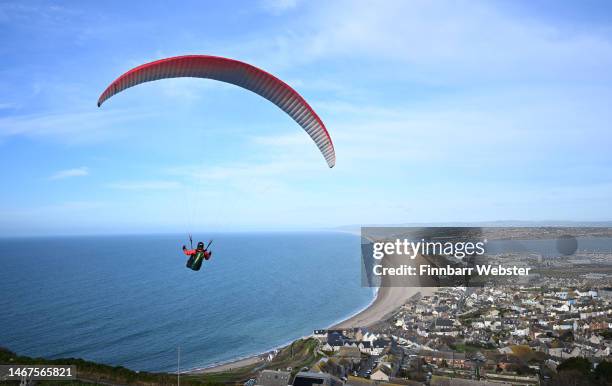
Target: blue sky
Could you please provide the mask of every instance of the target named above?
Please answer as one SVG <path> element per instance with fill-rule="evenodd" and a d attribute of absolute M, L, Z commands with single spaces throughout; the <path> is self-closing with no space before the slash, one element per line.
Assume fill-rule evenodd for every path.
<path fill-rule="evenodd" d="M 510 220 L 612 220 L 612 132 L 612 9 L 608 2 L 572 2 L 386 1 L 375 6 L 370 2 L 285 1 L 233 2 L 186 2 L 171 6 L 166 2 L 0 2 L 0 180 L 0 235 L 318 228 L 352 224 Z M 268 101 L 236 87 L 199 79 L 176 79 L 144 84 L 116 96 L 99 109 L 95 106 L 98 96 L 113 79 L 140 63 L 181 54 L 209 54 L 241 59 L 277 75 L 303 94 L 326 123 L 336 147 L 337 166 L 331 170 L 301 128 Z"/>

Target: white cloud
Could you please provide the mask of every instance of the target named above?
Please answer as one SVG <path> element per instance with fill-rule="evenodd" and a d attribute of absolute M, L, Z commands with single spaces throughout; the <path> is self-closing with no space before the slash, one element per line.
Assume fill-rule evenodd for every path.
<path fill-rule="evenodd" d="M 64 143 L 72 144 L 91 143 L 117 137 L 119 133 L 124 132 L 125 124 L 151 115 L 151 113 L 146 114 L 115 110 L 111 112 L 106 112 L 98 109 L 94 106 L 90 111 L 70 111 L 62 113 L 44 113 L 28 115 L 13 115 L 0 118 L 0 139 L 15 136 L 24 136 L 32 138 L 49 138 Z"/>
<path fill-rule="evenodd" d="M 263 8 L 274 14 L 279 14 L 286 11 L 297 7 L 299 2 L 298 0 L 263 0 L 260 2 Z"/>
<path fill-rule="evenodd" d="M 181 188 L 182 184 L 176 181 L 162 180 L 151 180 L 149 181 L 128 181 L 116 182 L 108 184 L 108 187 L 115 189 L 124 190 L 146 190 L 150 191 L 161 190 L 172 190 Z"/>
<path fill-rule="evenodd" d="M 115 189 L 124 190 L 132 190 L 137 191 L 144 190 L 148 191 L 163 190 L 169 190 L 178 189 L 182 187 L 180 183 L 176 181 L 166 180 L 151 180 L 147 181 L 124 181 L 116 182 L 108 184 L 108 187 Z"/>
<path fill-rule="evenodd" d="M 18 105 L 14 103 L 1 103 L 0 101 L 0 110 L 15 109 Z"/>
<path fill-rule="evenodd" d="M 91 213 L 109 205 L 108 203 L 96 201 L 86 201 L 77 200 L 73 201 L 65 201 L 52 204 L 35 206 L 21 207 L 0 207 L 0 217 L 9 218 L 40 218 L 41 215 L 64 216 L 68 214 L 73 215 L 77 215 L 87 213 Z"/>
<path fill-rule="evenodd" d="M 51 175 L 48 179 L 51 180 L 58 180 L 70 178 L 75 177 L 83 177 L 89 175 L 89 168 L 85 167 L 76 168 L 61 170 Z"/>
<path fill-rule="evenodd" d="M 363 1 L 341 1 L 320 3 L 305 12 L 302 19 L 294 19 L 272 39 L 265 37 L 240 46 L 235 50 L 249 53 L 261 63 L 262 59 L 273 67 L 292 68 L 296 65 L 342 59 L 348 66 L 347 71 L 360 72 L 361 77 L 377 77 L 383 71 L 390 72 L 397 79 L 414 80 L 427 84 L 466 84 L 521 80 L 530 81 L 611 78 L 606 68 L 612 66 L 612 44 L 606 30 L 593 29 L 582 31 L 532 18 L 524 18 L 496 8 L 494 3 L 474 1 L 442 2 L 430 1 L 397 1 L 378 3 Z M 269 56 L 263 58 L 260 52 L 270 52 Z"/>

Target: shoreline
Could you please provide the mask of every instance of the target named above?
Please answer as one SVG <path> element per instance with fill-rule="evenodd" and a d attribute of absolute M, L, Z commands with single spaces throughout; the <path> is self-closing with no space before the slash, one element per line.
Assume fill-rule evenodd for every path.
<path fill-rule="evenodd" d="M 196 374 L 215 373 L 229 371 L 233 369 L 250 366 L 264 361 L 263 357 L 266 357 L 268 354 L 286 347 L 296 340 L 310 337 L 312 335 L 307 335 L 299 338 L 292 339 L 267 351 L 235 358 L 231 360 L 214 363 L 208 366 L 201 367 L 190 369 L 185 371 L 181 371 L 181 374 Z M 332 323 L 327 329 L 330 329 L 337 324 L 342 323 L 364 312 L 369 308 L 377 301 L 378 297 L 379 288 L 373 288 L 374 295 L 371 301 L 364 307 Z"/>
<path fill-rule="evenodd" d="M 433 283 L 423 283 L 419 277 L 408 277 L 384 276 L 378 288 L 376 288 L 376 295 L 372 302 L 362 310 L 357 312 L 351 316 L 347 316 L 344 320 L 333 324 L 326 329 L 346 329 L 358 327 L 368 327 L 385 319 L 414 296 L 420 293 L 423 296 L 433 294 L 436 290 Z M 202 369 L 191 371 L 197 373 L 211 373 L 227 371 L 232 369 L 249 366 L 258 363 L 262 357 L 275 350 L 275 349 L 258 354 L 255 354 L 248 357 L 239 358 L 235 360 L 210 366 Z M 393 267 L 401 266 L 402 262 L 402 256 L 398 255 L 388 255 L 384 261 L 384 266 Z M 424 258 L 420 255 L 416 258 L 420 263 L 424 263 Z M 287 347 L 293 340 L 278 348 Z M 430 285 L 426 287 L 422 287 L 423 284 Z"/>
<path fill-rule="evenodd" d="M 368 327 L 384 319 L 413 297 L 419 293 L 423 296 L 432 294 L 436 288 L 428 287 L 381 287 L 376 289 L 376 294 L 371 302 L 364 308 L 348 316 L 344 319 L 338 322 L 334 322 L 326 329 L 345 329 L 357 327 Z M 206 367 L 192 369 L 180 373 L 187 374 L 196 374 L 217 373 L 229 371 L 254 365 L 261 363 L 265 363 L 265 358 L 270 353 L 285 347 L 296 339 L 287 343 L 265 352 L 239 358 L 225 362 L 210 365 Z M 310 335 L 301 338 L 311 337 Z"/>
<path fill-rule="evenodd" d="M 369 327 L 379 322 L 384 320 L 413 297 L 419 294 L 422 296 L 430 295 L 435 292 L 435 288 L 429 287 L 380 287 L 377 291 L 376 297 L 369 306 L 344 320 L 331 326 L 330 329 L 345 329 L 361 327 Z"/>
<path fill-rule="evenodd" d="M 263 363 L 266 361 L 261 357 L 267 355 L 263 352 L 262 354 L 254 355 L 236 359 L 227 362 L 223 362 L 209 366 L 210 367 L 197 368 L 184 371 L 181 371 L 181 374 L 197 374 L 218 373 L 230 371 L 234 369 L 242 368 L 254 365 L 259 363 Z"/>

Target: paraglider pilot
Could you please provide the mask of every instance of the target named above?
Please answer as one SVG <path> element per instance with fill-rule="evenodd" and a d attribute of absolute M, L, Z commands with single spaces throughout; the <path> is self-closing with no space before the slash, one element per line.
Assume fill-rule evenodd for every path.
<path fill-rule="evenodd" d="M 205 249 L 204 243 L 200 241 L 197 245 L 196 249 L 187 249 L 184 244 L 182 248 L 185 255 L 189 256 L 186 266 L 191 269 L 195 271 L 200 270 L 203 260 L 209 260 L 213 253 L 207 250 L 212 242 L 212 240 Z"/>

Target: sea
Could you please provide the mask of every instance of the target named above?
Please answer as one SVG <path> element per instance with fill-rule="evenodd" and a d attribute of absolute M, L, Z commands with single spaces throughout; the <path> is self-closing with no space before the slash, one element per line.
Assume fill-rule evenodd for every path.
<path fill-rule="evenodd" d="M 27 356 L 53 358 L 76 357 L 111 365 L 119 365 L 138 371 L 176 371 L 179 346 L 181 369 L 201 368 L 274 349 L 300 337 L 311 334 L 314 329 L 327 327 L 356 313 L 369 305 L 375 296 L 373 289 L 361 287 L 360 240 L 358 236 L 340 232 L 308 232 L 304 233 L 234 233 L 194 235 L 194 241 L 213 239 L 211 260 L 204 263 L 199 272 L 185 268 L 187 257 L 182 254 L 181 246 L 188 243 L 187 236 L 178 234 L 150 235 L 0 238 L 0 346 Z"/>

